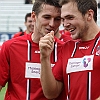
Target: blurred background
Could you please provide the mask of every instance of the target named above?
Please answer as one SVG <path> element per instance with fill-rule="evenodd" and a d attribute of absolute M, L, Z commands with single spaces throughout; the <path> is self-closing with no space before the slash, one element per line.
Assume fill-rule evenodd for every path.
<path fill-rule="evenodd" d="M 20 31 L 20 29 L 25 30 L 25 28 L 26 28 L 24 23 L 25 21 L 25 17 L 26 13 L 28 13 L 32 11 L 32 8 L 34 0 L 33 1 L 29 0 L 0 0 L 0 47 L 2 43 L 7 40 L 11 38 L 12 38 L 13 34 Z"/>
<path fill-rule="evenodd" d="M 20 29 L 25 30 L 24 20 L 25 14 L 32 11 L 32 7 L 34 2 L 34 0 L 0 0 L 0 46 L 1 46 L 3 42 L 9 39 L 13 36 L 13 34 L 20 31 Z M 96 1 L 98 2 L 98 14 L 97 19 L 98 17 L 97 22 L 97 23 L 100 27 L 100 0 Z M 60 26 L 60 29 L 63 29 L 63 26 Z"/>

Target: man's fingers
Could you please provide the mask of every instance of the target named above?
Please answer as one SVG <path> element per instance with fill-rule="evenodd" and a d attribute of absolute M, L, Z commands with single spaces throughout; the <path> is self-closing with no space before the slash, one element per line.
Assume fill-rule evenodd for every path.
<path fill-rule="evenodd" d="M 43 37 L 40 38 L 39 45 L 40 50 L 44 49 L 47 50 L 48 48 L 52 50 L 54 42 L 54 31 L 51 31 L 51 32 L 47 34 Z"/>
<path fill-rule="evenodd" d="M 50 33 L 54 38 L 54 31 L 51 31 Z"/>
<path fill-rule="evenodd" d="M 52 42 L 51 42 L 47 40 L 42 40 L 39 42 L 39 46 L 43 48 L 45 47 L 46 49 L 46 47 L 50 49 L 52 49 L 52 44 L 53 46 Z"/>

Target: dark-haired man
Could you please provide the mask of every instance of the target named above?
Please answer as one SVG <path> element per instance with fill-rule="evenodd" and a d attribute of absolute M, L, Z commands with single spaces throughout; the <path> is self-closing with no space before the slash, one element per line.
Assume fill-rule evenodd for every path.
<path fill-rule="evenodd" d="M 0 90 L 3 88 L 8 81 L 8 85 L 7 90 L 5 97 L 5 100 L 44 100 L 48 100 L 44 95 L 42 89 L 40 81 L 40 72 L 41 66 L 40 61 L 40 57 L 39 42 L 40 38 L 44 36 L 53 30 L 55 34 L 56 35 L 57 35 L 61 21 L 61 7 L 58 2 L 57 0 L 35 0 L 31 16 L 34 23 L 34 32 L 29 34 L 24 35 L 7 41 L 2 45 L 2 48 L 0 54 Z M 56 38 L 54 39 L 58 41 L 58 42 L 55 43 L 55 48 L 51 55 L 51 60 L 52 66 L 56 63 L 57 59 L 57 53 L 60 49 L 61 48 L 60 44 L 58 49 L 58 44 L 59 42 L 63 44 L 63 43 Z M 66 96 L 64 94 L 62 98 L 62 96 L 56 99 L 59 100 L 65 100 L 66 98 Z"/>
<path fill-rule="evenodd" d="M 73 39 L 79 39 L 79 41 L 78 42 L 72 41 L 66 42 L 63 47 L 58 60 L 55 66 L 52 74 L 50 59 L 50 56 L 53 49 L 54 41 L 54 34 L 52 31 L 50 34 L 46 35 L 42 38 L 41 39 L 39 43 L 40 47 L 41 63 L 41 81 L 43 90 L 46 97 L 50 99 L 53 98 L 57 97 L 60 93 L 62 89 L 63 85 L 64 85 L 66 90 L 67 100 L 95 100 L 100 97 L 100 76 L 99 78 L 100 72 L 100 29 L 97 25 L 96 23 L 97 19 L 97 4 L 96 0 L 60 0 L 60 4 L 62 5 L 61 12 L 61 16 L 63 24 L 66 25 L 66 29 L 69 30 Z"/>

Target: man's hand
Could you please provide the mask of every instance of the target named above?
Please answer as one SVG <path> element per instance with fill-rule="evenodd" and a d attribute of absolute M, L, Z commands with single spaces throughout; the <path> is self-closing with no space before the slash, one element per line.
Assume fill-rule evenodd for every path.
<path fill-rule="evenodd" d="M 54 47 L 54 31 L 52 31 L 40 39 L 39 43 L 40 53 L 42 57 L 46 57 L 50 56 L 52 51 Z"/>

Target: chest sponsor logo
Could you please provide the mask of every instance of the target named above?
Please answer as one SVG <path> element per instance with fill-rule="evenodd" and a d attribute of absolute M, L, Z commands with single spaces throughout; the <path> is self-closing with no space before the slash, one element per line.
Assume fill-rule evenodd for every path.
<path fill-rule="evenodd" d="M 85 68 L 88 67 L 89 63 L 91 60 L 91 58 L 83 58 L 83 65 Z"/>
<path fill-rule="evenodd" d="M 68 59 L 68 65 L 67 63 L 66 73 L 79 72 L 80 71 L 93 70 L 93 57 L 95 56 L 92 55 L 88 55 L 90 56 L 85 56 L 81 58 L 72 58 Z"/>

